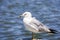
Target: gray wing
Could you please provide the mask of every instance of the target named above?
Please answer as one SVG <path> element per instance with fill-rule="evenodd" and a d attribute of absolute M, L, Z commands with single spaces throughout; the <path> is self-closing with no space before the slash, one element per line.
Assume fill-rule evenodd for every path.
<path fill-rule="evenodd" d="M 43 24 L 35 18 L 33 18 L 30 24 L 35 25 L 35 28 L 39 29 L 38 30 L 38 31 L 49 32 L 50 32 L 49 28 Z"/>

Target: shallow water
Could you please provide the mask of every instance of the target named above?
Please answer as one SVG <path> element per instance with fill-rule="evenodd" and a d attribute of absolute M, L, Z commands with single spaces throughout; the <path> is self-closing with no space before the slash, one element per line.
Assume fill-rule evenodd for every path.
<path fill-rule="evenodd" d="M 0 0 L 0 40 L 31 40 L 31 35 L 32 37 L 31 32 L 25 30 L 24 27 L 22 20 L 23 19 L 18 18 L 18 16 L 26 11 L 27 11 L 31 12 L 34 17 L 35 17 L 44 24 L 48 26 L 50 28 L 54 29 L 58 31 L 60 31 L 60 0 Z M 43 33 L 44 34 L 38 34 L 40 35 L 36 34 L 36 37 L 38 37 L 42 39 L 43 40 L 60 40 L 60 34 L 59 33 L 55 34 L 50 35 L 52 34 L 49 34 L 45 33 L 47 34 Z"/>

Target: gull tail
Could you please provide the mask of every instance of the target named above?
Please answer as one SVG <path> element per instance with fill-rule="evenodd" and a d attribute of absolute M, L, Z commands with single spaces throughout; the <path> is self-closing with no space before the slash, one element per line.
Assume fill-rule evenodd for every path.
<path fill-rule="evenodd" d="M 53 34 L 57 33 L 57 31 L 53 29 L 49 29 L 51 32 L 48 33 L 55 33 Z"/>

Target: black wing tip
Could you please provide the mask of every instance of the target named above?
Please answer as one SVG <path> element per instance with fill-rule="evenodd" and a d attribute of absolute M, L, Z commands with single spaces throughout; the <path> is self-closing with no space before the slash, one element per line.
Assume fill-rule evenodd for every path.
<path fill-rule="evenodd" d="M 52 32 L 48 32 L 51 33 L 55 34 L 59 31 L 57 31 L 53 29 L 48 29 Z"/>

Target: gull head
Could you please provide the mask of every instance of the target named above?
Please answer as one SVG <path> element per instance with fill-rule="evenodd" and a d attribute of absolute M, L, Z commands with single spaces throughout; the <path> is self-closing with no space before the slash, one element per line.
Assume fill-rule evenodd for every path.
<path fill-rule="evenodd" d="M 30 12 L 25 12 L 21 15 L 19 16 L 21 17 L 31 17 L 32 16 Z"/>

